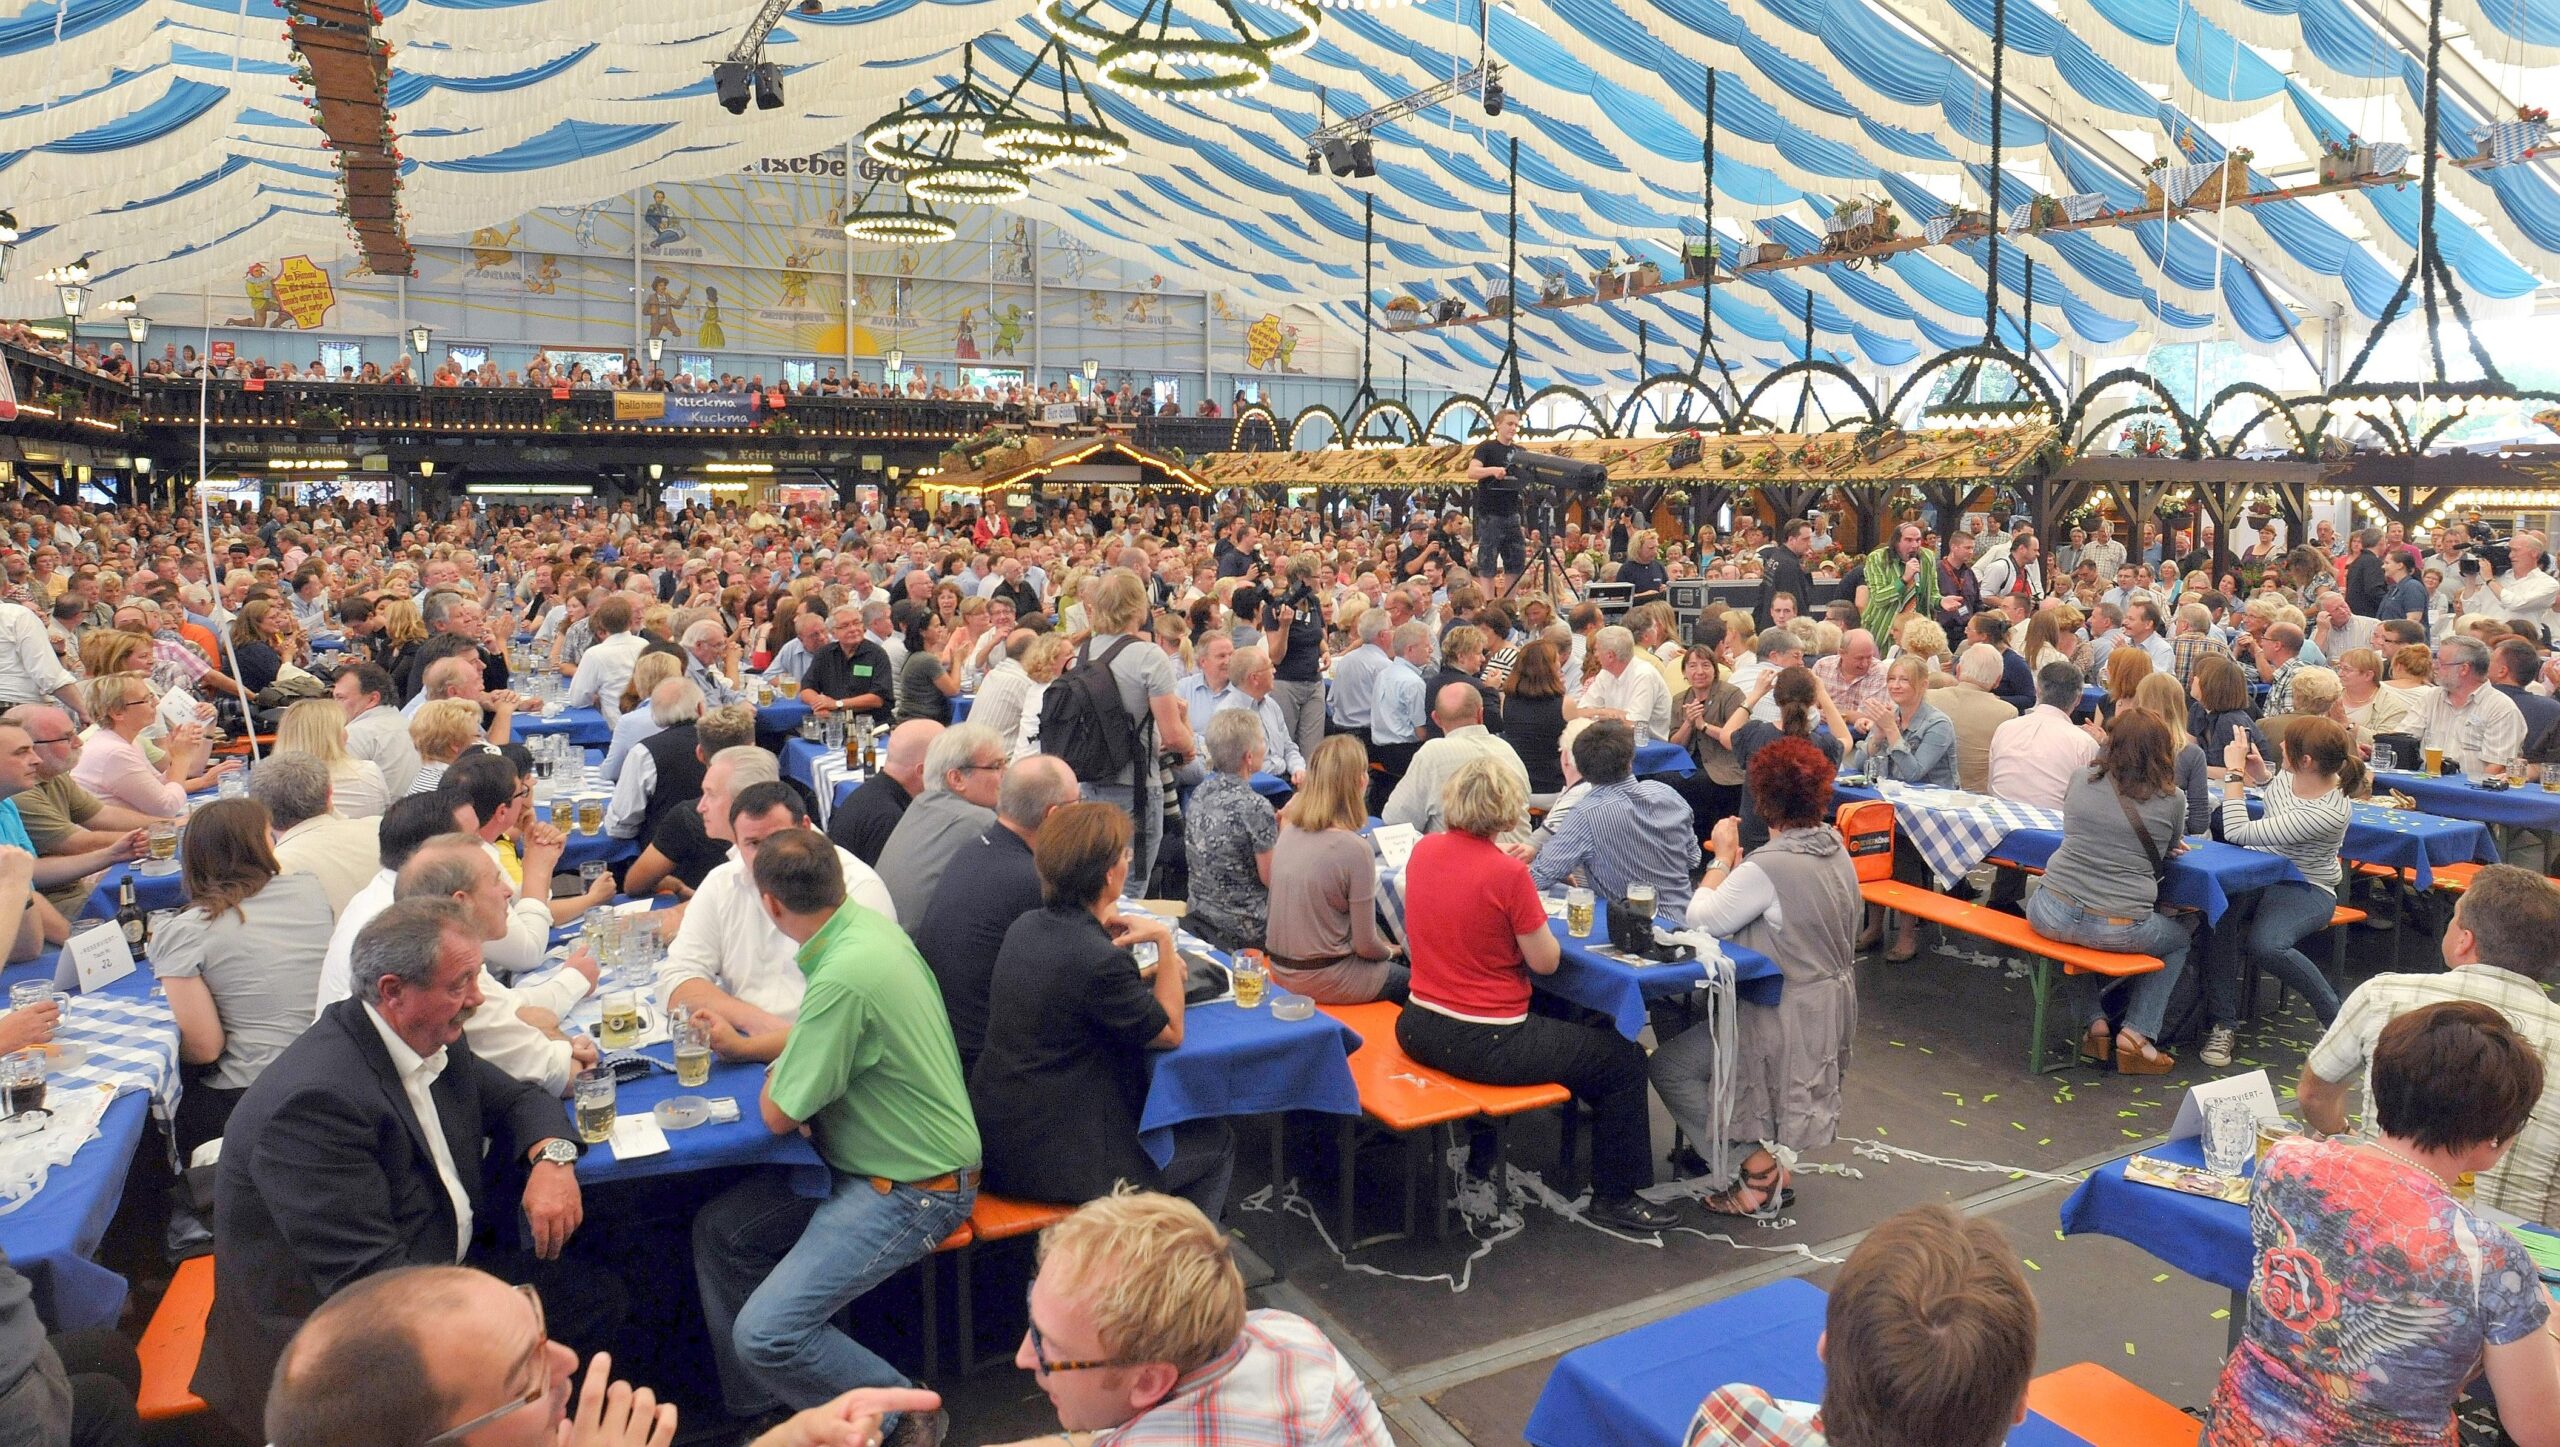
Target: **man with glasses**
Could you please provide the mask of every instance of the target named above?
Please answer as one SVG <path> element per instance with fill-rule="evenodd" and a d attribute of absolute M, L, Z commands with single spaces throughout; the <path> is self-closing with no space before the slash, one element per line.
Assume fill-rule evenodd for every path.
<path fill-rule="evenodd" d="M 9 797 L 39 858 L 38 887 L 51 907 L 66 919 L 77 918 L 93 892 L 95 872 L 141 855 L 150 825 L 167 821 L 128 807 L 99 799 L 70 776 L 82 757 L 82 745 L 74 718 L 52 704 L 28 704 L 10 710 L 0 718 L 24 730 L 35 749 L 35 783 Z"/>
<path fill-rule="evenodd" d="M 1317 1441 L 1348 1447 L 1387 1447 L 1391 1440 L 1381 1416 L 1354 1368 L 1316 1326 L 1286 1311 L 1246 1309 L 1243 1284 L 1225 1239 L 1197 1208 L 1175 1196 L 1125 1191 L 1087 1204 L 1042 1234 L 1029 1304 L 1029 1326 L 1014 1363 L 1034 1375 L 1068 1433 L 1108 1433 L 1115 1447 L 1183 1447 L 1209 1441 Z"/>
<path fill-rule="evenodd" d="M 539 1294 L 469 1267 L 412 1267 L 384 1273 L 347 1288 L 315 1312 L 290 1342 L 266 1412 L 264 1440 L 276 1447 L 350 1447 L 353 1443 L 418 1442 L 424 1447 L 547 1447 L 565 1438 L 584 1447 L 666 1447 L 675 1437 L 678 1410 L 647 1389 L 611 1379 L 611 1358 L 594 1357 L 573 1403 L 569 1386 L 580 1362 L 573 1350 L 551 1339 Z M 754 1447 L 832 1447 L 875 1441 L 885 1412 L 931 1412 L 940 1402 L 933 1392 L 910 1388 L 863 1388 L 802 1413 L 755 1440 Z"/>
<path fill-rule="evenodd" d="M 960 848 L 995 824 L 1002 777 L 1009 755 L 1006 741 L 982 724 L 964 723 L 951 726 L 933 740 L 925 759 L 923 794 L 903 813 L 876 866 L 895 904 L 897 919 L 912 926 L 922 921 L 947 864 Z"/>
<path fill-rule="evenodd" d="M 465 1038 L 464 1019 L 480 1005 L 481 942 L 462 905 L 446 898 L 414 898 L 393 903 L 360 932 L 352 948 L 355 996 L 332 1005 L 260 1075 L 234 1112 L 216 1182 L 216 1277 L 204 1348 L 191 1388 L 236 1430 L 258 1440 L 275 1363 L 302 1320 L 342 1288 L 395 1267 L 473 1263 L 540 1290 L 552 1333 L 591 1350 L 612 1338 L 628 1298 L 618 1278 L 592 1261 L 565 1268 L 559 1258 L 584 1217 L 574 1165 L 581 1151 L 559 1099 L 479 1058 Z M 525 1247 L 518 1243 L 517 1202 L 492 1196 L 520 1178 Z M 377 1378 L 375 1388 L 394 1392 L 401 1384 Z"/>

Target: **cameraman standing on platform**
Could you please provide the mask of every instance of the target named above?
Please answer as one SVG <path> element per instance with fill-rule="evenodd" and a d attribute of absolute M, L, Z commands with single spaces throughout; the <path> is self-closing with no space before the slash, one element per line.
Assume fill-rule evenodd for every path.
<path fill-rule="evenodd" d="M 1474 514 L 1478 576 L 1489 577 L 1498 572 L 1505 578 L 1518 577 L 1526 560 L 1521 526 L 1519 489 L 1509 483 L 1508 470 L 1517 446 L 1520 413 L 1506 408 L 1494 417 L 1494 437 L 1478 445 L 1467 476 L 1477 484 Z"/>

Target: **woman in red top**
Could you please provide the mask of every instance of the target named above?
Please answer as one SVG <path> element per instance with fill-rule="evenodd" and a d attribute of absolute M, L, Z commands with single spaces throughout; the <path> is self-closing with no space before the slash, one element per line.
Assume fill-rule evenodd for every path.
<path fill-rule="evenodd" d="M 1461 767 L 1445 787 L 1442 807 L 1448 828 L 1416 844 L 1405 877 L 1406 931 L 1412 962 L 1411 993 L 1396 1030 L 1401 1047 L 1417 1061 L 1463 1079 L 1497 1085 L 1562 1084 L 1593 1110 L 1593 1219 L 1629 1230 L 1660 1231 L 1678 1223 L 1677 1214 L 1633 1194 L 1652 1182 L 1645 1053 L 1606 1025 L 1580 1025 L 1529 1012 L 1530 974 L 1553 974 L 1561 951 L 1527 867 L 1494 841 L 1525 824 L 1526 794 L 1521 781 L 1487 758 Z M 1487 1141 L 1479 1138 L 1478 1161 L 1488 1163 Z"/>

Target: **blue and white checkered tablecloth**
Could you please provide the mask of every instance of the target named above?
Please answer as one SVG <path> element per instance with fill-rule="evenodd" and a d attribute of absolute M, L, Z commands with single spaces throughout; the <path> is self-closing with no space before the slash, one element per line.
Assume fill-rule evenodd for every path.
<path fill-rule="evenodd" d="M 816 799 L 819 827 L 824 828 L 838 799 L 847 788 L 860 784 L 866 776 L 859 770 L 846 767 L 842 749 L 831 749 L 807 740 L 794 738 L 785 742 L 780 752 L 781 766 L 784 772 L 810 788 Z"/>
<path fill-rule="evenodd" d="M 2061 830 L 2063 820 L 2059 812 L 1967 792 L 1884 780 L 1876 784 L 1877 791 L 1894 804 L 1897 827 L 1910 840 L 1943 888 L 1981 864 L 2010 832 L 2019 829 Z"/>
<path fill-rule="evenodd" d="M 76 1043 L 85 1049 L 87 1058 L 76 1067 L 59 1072 L 60 1080 L 77 1085 L 105 1084 L 120 1092 L 137 1089 L 151 1095 L 154 1113 L 164 1121 L 173 1119 L 184 1083 L 178 1067 L 179 1041 L 173 1015 L 165 998 L 123 993 L 111 987 L 106 992 L 74 996 L 64 1009 L 54 1039 L 61 1043 Z M 147 981 L 147 967 L 137 972 Z"/>

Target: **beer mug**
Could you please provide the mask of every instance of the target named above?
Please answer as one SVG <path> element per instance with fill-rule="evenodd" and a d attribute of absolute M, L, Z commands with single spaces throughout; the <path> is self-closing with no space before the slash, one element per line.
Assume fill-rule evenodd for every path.
<path fill-rule="evenodd" d="M 1232 971 L 1235 1002 L 1240 1008 L 1253 1009 L 1262 1006 L 1268 984 L 1268 976 L 1262 953 L 1257 950 L 1244 950 L 1235 955 Z"/>
<path fill-rule="evenodd" d="M 2237 1176 L 2256 1150 L 2259 1118 L 2255 1107 L 2243 1100 L 2216 1100 L 2207 1105 L 2204 1112 L 2203 1149 L 2206 1168 L 2217 1175 Z"/>
<path fill-rule="evenodd" d="M 25 1049 L 0 1058 L 0 1116 L 42 1118 L 47 1094 L 47 1058 L 41 1049 Z"/>
<path fill-rule="evenodd" d="M 1575 939 L 1586 939 L 1590 937 L 1594 924 L 1595 893 L 1592 889 L 1576 886 L 1567 889 L 1565 897 L 1568 931 Z"/>
<path fill-rule="evenodd" d="M 573 1085 L 575 1123 L 580 1139 L 588 1145 L 604 1144 L 610 1137 L 617 1114 L 615 1078 L 611 1070 L 598 1066 L 578 1072 Z"/>
<path fill-rule="evenodd" d="M 599 1043 L 605 1050 L 626 1050 L 634 1045 L 640 1032 L 640 1010 L 636 994 L 628 989 L 615 989 L 602 996 Z"/>
<path fill-rule="evenodd" d="M 147 831 L 147 857 L 153 865 L 166 865 L 176 858 L 179 831 L 176 824 L 163 822 L 150 825 Z"/>
<path fill-rule="evenodd" d="M 579 800 L 577 804 L 577 821 L 580 832 L 592 837 L 601 834 L 604 825 L 605 801 L 591 796 Z"/>
<path fill-rule="evenodd" d="M 2398 766 L 2398 760 L 2394 748 L 2390 745 L 2377 743 L 2374 747 L 2371 763 L 2374 772 L 2387 772 L 2395 770 Z"/>
<path fill-rule="evenodd" d="M 712 1066 L 712 1052 L 708 1017 L 699 1011 L 691 1011 L 673 1022 L 671 1030 L 677 1079 L 680 1087 L 699 1088 L 707 1084 Z"/>
<path fill-rule="evenodd" d="M 1649 883 L 1637 882 L 1629 885 L 1626 892 L 1626 902 L 1639 918 L 1648 922 L 1654 919 L 1656 912 L 1656 888 Z"/>

